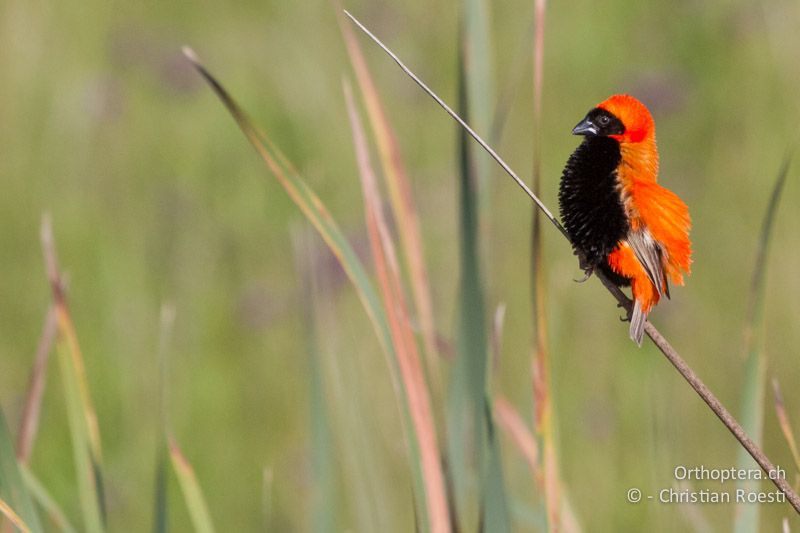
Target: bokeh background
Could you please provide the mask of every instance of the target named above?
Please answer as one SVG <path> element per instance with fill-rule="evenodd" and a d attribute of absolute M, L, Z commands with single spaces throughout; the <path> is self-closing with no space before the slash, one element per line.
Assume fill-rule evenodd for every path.
<path fill-rule="evenodd" d="M 176 320 L 168 355 L 169 426 L 196 470 L 215 520 L 225 531 L 309 529 L 312 500 L 309 355 L 302 306 L 304 275 L 293 258 L 291 234 L 306 231 L 303 217 L 266 170 L 219 103 L 179 54 L 181 45 L 190 44 L 292 160 L 329 208 L 355 247 L 368 255 L 361 196 L 341 88 L 342 75 L 351 76 L 333 5 L 326 0 L 246 2 L 61 2 L 5 0 L 0 4 L 0 370 L 0 401 L 12 427 L 17 423 L 49 295 L 38 238 L 42 212 L 51 212 L 62 266 L 69 274 L 69 296 L 103 438 L 110 530 L 145 531 L 152 523 L 156 440 L 155 402 L 160 308 L 165 301 L 175 306 Z M 727 406 L 739 413 L 744 369 L 743 326 L 760 225 L 775 178 L 788 149 L 796 144 L 800 110 L 800 4 L 790 0 L 710 2 L 691 0 L 643 2 L 550 1 L 547 12 L 542 131 L 543 200 L 554 209 L 561 167 L 579 141 L 568 132 L 587 110 L 614 92 L 630 92 L 648 104 L 657 120 L 663 183 L 686 199 L 693 217 L 694 267 L 689 281 L 652 315 L 653 320 Z M 613 301 L 596 280 L 579 286 L 576 260 L 559 234 L 545 227 L 545 257 L 559 454 L 563 478 L 576 512 L 588 531 L 678 531 L 705 521 L 716 531 L 730 528 L 733 505 L 628 505 L 624 493 L 633 485 L 647 492 L 671 486 L 675 465 L 734 467 L 739 446 L 651 344 L 638 349 L 630 342 Z M 365 314 L 332 257 L 317 243 L 324 287 L 316 294 L 321 355 L 338 370 L 329 373 L 340 528 L 354 527 L 357 508 L 371 505 L 388 530 L 410 531 L 414 516 L 400 420 L 385 361 Z M 362 40 L 368 61 L 399 138 L 419 209 L 438 328 L 444 340 L 453 338 L 458 273 L 456 127 L 386 57 Z M 507 177 L 494 170 L 483 215 L 481 252 L 488 308 L 506 304 L 505 330 L 491 386 L 531 416 L 529 268 L 530 202 Z M 792 168 L 774 229 L 766 293 L 767 378 L 779 377 L 790 416 L 800 425 L 800 319 L 799 171 Z M 346 4 L 446 99 L 455 101 L 459 1 L 399 2 L 375 0 Z M 487 2 L 491 20 L 495 90 L 499 107 L 508 111 L 496 147 L 521 175 L 529 177 L 532 161 L 530 36 L 532 1 Z M 80 514 L 58 366 L 52 362 L 32 468 L 73 518 Z M 504 440 L 505 467 L 519 530 L 527 530 L 525 503 L 537 499 L 524 462 L 514 447 Z M 767 396 L 763 439 L 766 453 L 794 479 L 791 457 Z M 170 490 L 170 521 L 178 532 L 190 526 L 174 481 Z M 761 522 L 774 532 L 789 505 L 765 505 Z"/>

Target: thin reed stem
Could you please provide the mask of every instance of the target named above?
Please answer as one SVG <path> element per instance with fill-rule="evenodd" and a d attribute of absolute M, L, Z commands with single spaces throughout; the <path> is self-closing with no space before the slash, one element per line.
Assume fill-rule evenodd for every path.
<path fill-rule="evenodd" d="M 492 148 L 454 111 L 401 61 L 398 56 L 385 45 L 350 13 L 346 9 L 344 13 L 365 33 L 389 55 L 405 73 L 409 76 L 432 98 L 460 125 L 465 129 L 468 133 L 503 169 L 536 204 L 559 231 L 568 239 L 568 235 L 565 229 L 545 205 L 531 190 L 528 186 Z"/>

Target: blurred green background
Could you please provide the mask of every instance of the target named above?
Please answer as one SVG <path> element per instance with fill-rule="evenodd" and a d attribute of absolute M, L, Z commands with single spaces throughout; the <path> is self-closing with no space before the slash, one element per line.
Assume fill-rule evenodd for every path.
<path fill-rule="evenodd" d="M 179 54 L 181 44 L 190 44 L 292 160 L 330 209 L 355 247 L 367 253 L 361 198 L 340 79 L 350 72 L 332 4 L 326 0 L 247 2 L 61 2 L 5 0 L 0 4 L 0 262 L 0 402 L 15 427 L 49 297 L 38 238 L 42 212 L 51 212 L 62 266 L 69 274 L 69 295 L 103 439 L 110 530 L 141 531 L 151 526 L 156 444 L 155 408 L 159 311 L 162 302 L 173 302 L 177 315 L 169 357 L 169 424 L 200 479 L 216 523 L 225 531 L 309 529 L 312 496 L 309 362 L 301 301 L 303 277 L 292 257 L 291 228 L 305 228 L 303 217 L 262 165 L 224 110 Z M 651 318 L 729 408 L 738 413 L 743 379 L 742 329 L 760 224 L 775 177 L 800 124 L 800 4 L 790 0 L 704 2 L 693 0 L 637 2 L 575 0 L 547 5 L 542 147 L 543 200 L 554 210 L 561 168 L 578 141 L 568 132 L 587 110 L 614 92 L 630 92 L 648 104 L 657 120 L 662 183 L 684 197 L 693 215 L 694 267 L 689 279 Z M 632 485 L 649 492 L 672 485 L 675 465 L 734 467 L 739 446 L 651 344 L 635 348 L 610 297 L 595 280 L 579 286 L 576 260 L 560 235 L 545 227 L 554 395 L 563 478 L 575 510 L 588 531 L 675 531 L 687 528 L 697 510 L 717 531 L 729 529 L 733 505 L 626 504 L 625 493 Z M 337 361 L 338 380 L 328 401 L 334 412 L 341 528 L 353 525 L 354 508 L 371 504 L 391 530 L 410 531 L 413 518 L 402 432 L 384 358 L 356 296 L 331 257 L 319 251 L 327 282 L 318 299 L 322 359 Z M 458 266 L 456 129 L 450 120 L 373 46 L 361 41 L 403 150 L 420 213 L 438 328 L 445 339 L 453 337 Z M 508 178 L 494 170 L 483 225 L 482 253 L 488 306 L 507 305 L 506 326 L 493 386 L 530 416 L 529 201 Z M 780 378 L 789 414 L 800 424 L 800 318 L 799 175 L 792 168 L 775 227 L 766 294 L 767 376 Z M 359 1 L 347 5 L 447 100 L 455 101 L 458 1 L 425 2 Z M 497 149 L 524 178 L 531 173 L 531 41 L 532 1 L 490 2 L 496 92 L 509 112 Z M 52 363 L 32 468 L 72 517 L 79 516 L 71 451 L 57 367 Z M 512 499 L 522 505 L 535 499 L 528 469 L 514 447 L 504 440 L 505 468 Z M 767 397 L 764 451 L 794 479 L 791 458 Z M 179 532 L 189 523 L 174 482 L 171 489 L 171 522 Z M 763 505 L 763 524 L 774 531 L 790 507 Z"/>

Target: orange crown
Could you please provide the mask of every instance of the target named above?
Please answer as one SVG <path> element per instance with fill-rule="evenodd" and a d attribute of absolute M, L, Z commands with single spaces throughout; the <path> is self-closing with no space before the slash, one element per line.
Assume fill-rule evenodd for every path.
<path fill-rule="evenodd" d="M 645 105 L 634 97 L 626 94 L 622 94 L 612 96 L 598 105 L 597 107 L 605 110 L 611 113 L 619 119 L 625 127 L 625 133 L 621 135 L 611 135 L 610 137 L 614 138 L 621 142 L 631 142 L 636 143 L 655 136 L 655 126 L 654 121 L 649 111 Z"/>

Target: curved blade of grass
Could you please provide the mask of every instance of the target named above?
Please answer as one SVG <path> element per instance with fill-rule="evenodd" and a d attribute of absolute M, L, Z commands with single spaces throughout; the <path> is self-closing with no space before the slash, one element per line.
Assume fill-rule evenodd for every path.
<path fill-rule="evenodd" d="M 29 491 L 31 496 L 47 514 L 47 516 L 52 524 L 65 533 L 74 533 L 77 531 L 68 519 L 60 506 L 26 465 L 20 463 L 19 467 L 21 475 Z"/>
<path fill-rule="evenodd" d="M 0 407 L 0 504 L 0 509 L 7 518 L 20 530 L 38 532 L 42 531 L 37 513 L 27 487 L 24 482 L 19 469 L 19 464 L 16 458 L 13 441 L 8 428 L 4 413 Z"/>
<path fill-rule="evenodd" d="M 371 246 L 400 372 L 408 399 L 412 429 L 410 438 L 417 440 L 410 445 L 419 455 L 419 467 L 423 480 L 424 507 L 426 514 L 419 517 L 427 519 L 431 532 L 446 532 L 452 530 L 433 414 L 422 367 L 411 325 L 400 279 L 400 273 L 394 245 L 389 233 L 382 207 L 374 173 L 371 166 L 365 135 L 353 101 L 349 85 L 345 82 L 344 89 L 361 178 L 367 223 Z"/>
<path fill-rule="evenodd" d="M 443 389 L 440 365 L 436 341 L 436 332 L 428 273 L 425 262 L 418 213 L 414 200 L 410 181 L 404 164 L 396 134 L 392 128 L 360 47 L 350 26 L 342 21 L 339 0 L 334 0 L 340 27 L 365 106 L 377 147 L 388 191 L 393 214 L 396 221 L 413 297 L 418 316 L 427 358 L 427 370 L 433 396 Z"/>
<path fill-rule="evenodd" d="M 58 327 L 57 350 L 60 368 L 64 385 L 65 400 L 72 442 L 78 489 L 83 516 L 85 530 L 91 533 L 104 531 L 105 526 L 105 512 L 101 468 L 101 450 L 99 429 L 96 414 L 90 397 L 83 357 L 78 342 L 77 336 L 67 304 L 57 260 L 50 217 L 46 215 L 42 219 L 41 240 L 47 274 L 50 282 Z"/>
<path fill-rule="evenodd" d="M 354 286 L 372 323 L 382 347 L 388 354 L 393 352 L 387 323 L 378 297 L 360 260 L 320 199 L 305 183 L 291 164 L 253 124 L 244 112 L 224 88 L 205 68 L 191 49 L 187 47 L 183 52 L 211 87 L 230 113 L 245 136 L 265 162 L 268 168 L 298 207 L 319 233 L 337 259 Z M 393 373 L 395 387 L 399 383 Z"/>
<path fill-rule="evenodd" d="M 189 514 L 195 531 L 199 533 L 214 533 L 214 529 L 209 510 L 193 469 L 191 465 L 182 453 L 174 439 L 169 439 L 169 448 L 172 464 L 180 485 Z"/>
<path fill-rule="evenodd" d="M 771 240 L 772 230 L 785 183 L 787 178 L 791 160 L 791 154 L 787 154 L 783 161 L 774 185 L 762 224 L 757 250 L 752 280 L 748 296 L 749 301 L 745 326 L 745 345 L 748 354 L 752 352 L 754 346 L 763 336 L 763 316 L 767 261 L 767 257 Z"/>
<path fill-rule="evenodd" d="M 787 155 L 783 162 L 771 194 L 762 225 L 750 289 L 747 316 L 744 333 L 744 345 L 747 358 L 745 365 L 745 380 L 742 393 L 742 404 L 741 423 L 746 432 L 758 443 L 762 441 L 764 411 L 766 358 L 764 350 L 764 296 L 766 284 L 767 258 L 774 222 L 788 173 L 791 157 Z M 760 506 L 740 503 L 737 507 L 733 530 L 737 533 L 746 533 L 758 530 Z M 740 449 L 738 453 L 738 467 L 742 469 L 758 467 L 747 451 Z M 758 482 L 751 480 L 742 480 L 737 483 L 738 488 L 749 491 L 757 490 Z"/>

